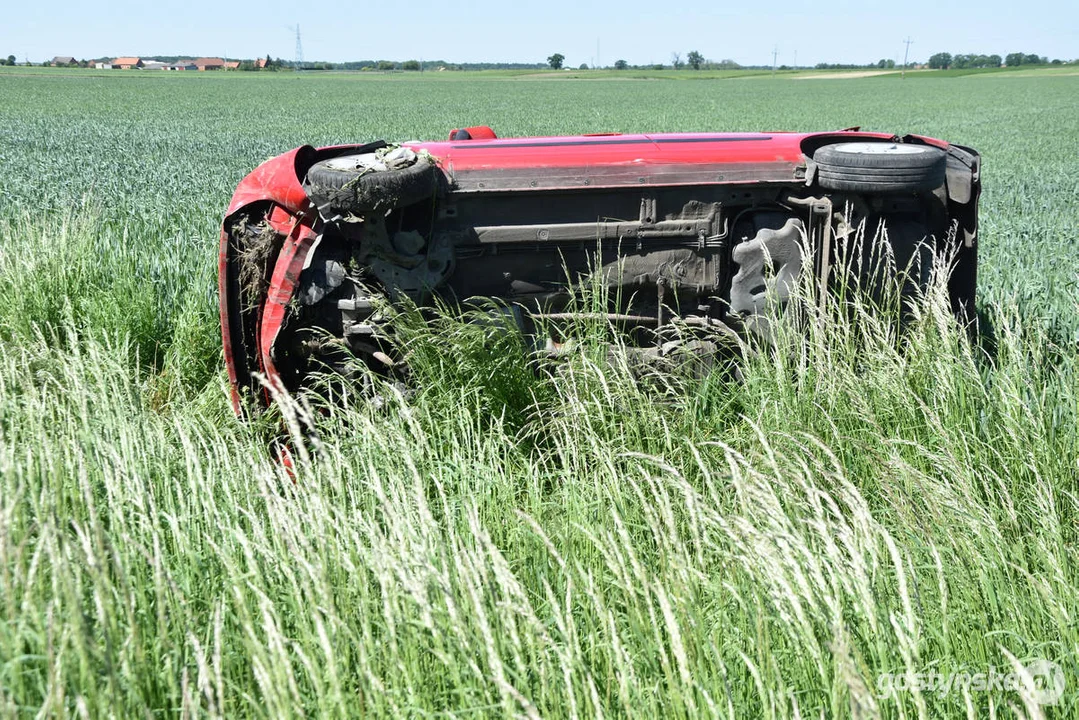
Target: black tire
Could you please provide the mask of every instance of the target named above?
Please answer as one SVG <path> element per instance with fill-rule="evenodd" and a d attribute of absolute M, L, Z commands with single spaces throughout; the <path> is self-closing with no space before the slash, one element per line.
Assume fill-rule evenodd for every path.
<path fill-rule="evenodd" d="M 413 164 L 403 168 L 377 171 L 361 168 L 349 161 L 353 156 L 343 156 L 316 163 L 309 169 L 303 185 L 309 197 L 324 216 L 349 213 L 357 215 L 384 213 L 431 198 L 438 189 L 438 170 L 434 164 L 422 157 L 416 159 Z"/>
<path fill-rule="evenodd" d="M 822 188 L 841 191 L 875 193 L 899 193 L 925 191 L 940 187 L 945 181 L 947 154 L 936 147 L 924 145 L 876 142 L 852 142 L 824 146 L 815 151 L 813 160 L 817 167 L 816 172 L 817 181 Z"/>

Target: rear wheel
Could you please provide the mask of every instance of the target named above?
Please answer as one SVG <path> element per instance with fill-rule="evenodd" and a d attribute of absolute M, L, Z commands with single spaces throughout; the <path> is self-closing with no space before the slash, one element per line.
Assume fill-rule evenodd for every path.
<path fill-rule="evenodd" d="M 824 189 L 854 192 L 877 193 L 896 193 L 932 190 L 944 184 L 947 158 L 944 151 L 933 146 L 885 142 L 852 142 L 823 146 L 814 153 L 813 160 L 817 167 L 817 181 Z"/>

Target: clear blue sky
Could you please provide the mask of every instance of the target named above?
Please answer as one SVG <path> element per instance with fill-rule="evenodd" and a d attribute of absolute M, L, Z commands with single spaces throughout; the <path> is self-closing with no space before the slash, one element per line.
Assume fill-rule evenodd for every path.
<path fill-rule="evenodd" d="M 778 46 L 780 64 L 812 65 L 821 62 L 867 63 L 882 58 L 903 59 L 903 38 L 912 37 L 911 60 L 923 60 L 934 52 L 1002 54 L 1018 51 L 1068 59 L 1079 58 L 1079 0 L 989 0 L 955 3 L 948 0 L 903 0 L 885 5 L 861 0 L 742 2 L 665 2 L 661 0 L 626 0 L 601 2 L 456 0 L 416 0 L 396 3 L 311 0 L 304 2 L 222 2 L 150 0 L 4 0 L 0 15 L 0 55 L 12 54 L 36 62 L 58 55 L 83 57 L 170 54 L 252 57 L 267 54 L 292 59 L 296 40 L 289 27 L 300 23 L 305 60 L 341 61 L 359 59 L 439 59 L 462 62 L 542 62 L 555 51 L 565 55 L 567 66 L 594 62 L 598 39 L 600 59 L 606 66 L 621 58 L 633 64 L 670 61 L 671 51 L 697 50 L 710 59 L 730 58 L 742 64 L 771 65 L 773 48 Z"/>

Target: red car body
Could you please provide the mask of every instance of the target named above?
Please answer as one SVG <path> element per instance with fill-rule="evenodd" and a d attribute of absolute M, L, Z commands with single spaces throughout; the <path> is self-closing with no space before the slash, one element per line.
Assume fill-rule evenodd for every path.
<path fill-rule="evenodd" d="M 562 137 L 495 138 L 487 127 L 450 134 L 472 139 L 403 143 L 406 147 L 429 154 L 450 196 L 585 192 L 614 188 L 733 187 L 799 187 L 812 182 L 814 150 L 835 143 L 900 141 L 907 144 L 931 146 L 948 152 L 953 146 L 941 140 L 911 135 L 901 140 L 889 134 L 860 132 L 856 129 L 824 133 L 773 133 L 605 134 Z M 326 159 L 365 152 L 374 145 L 350 145 L 319 148 L 302 146 L 264 162 L 240 182 L 227 209 L 220 237 L 219 282 L 222 337 L 235 410 L 240 413 L 242 388 L 255 388 L 252 373 L 261 373 L 270 385 L 280 383 L 274 348 L 303 271 L 325 222 L 304 188 L 304 178 L 311 166 Z M 238 247 L 229 240 L 237 217 L 261 217 L 279 238 L 265 267 L 269 286 L 256 310 L 241 308 L 237 280 Z M 954 194 L 977 197 L 978 171 L 977 154 L 962 147 L 974 160 L 956 184 L 966 184 Z M 959 219 L 972 236 L 976 228 L 976 217 Z"/>

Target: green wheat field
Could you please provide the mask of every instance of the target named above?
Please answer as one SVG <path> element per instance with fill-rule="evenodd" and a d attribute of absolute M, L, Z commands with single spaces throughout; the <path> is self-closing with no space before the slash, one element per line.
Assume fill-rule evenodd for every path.
<path fill-rule="evenodd" d="M 0 717 L 727 717 L 806 718 L 1067 717 L 1079 712 L 1079 79 L 1062 73 L 883 76 L 843 80 L 752 77 L 656 79 L 514 77 L 103 73 L 2 68 L 0 95 Z M 811 323 L 806 339 L 751 356 L 736 373 L 636 381 L 623 362 L 604 363 L 586 346 L 555 372 L 536 372 L 520 338 L 450 317 L 408 329 L 417 389 L 374 407 L 357 402 L 319 416 L 319 446 L 291 479 L 270 456 L 267 423 L 239 424 L 228 407 L 215 295 L 217 228 L 235 184 L 260 161 L 297 145 L 444 137 L 449 128 L 488 123 L 502 136 L 601 132 L 867 129 L 932 135 L 976 148 L 984 157 L 979 308 L 992 337 L 974 346 L 950 320 L 938 292 L 930 292 L 901 340 L 886 319 Z M 990 687 L 897 685 L 895 677 L 991 672 L 1020 680 Z M 1027 669 L 1035 659 L 1056 663 L 1066 685 L 1056 704 L 1042 704 Z"/>

